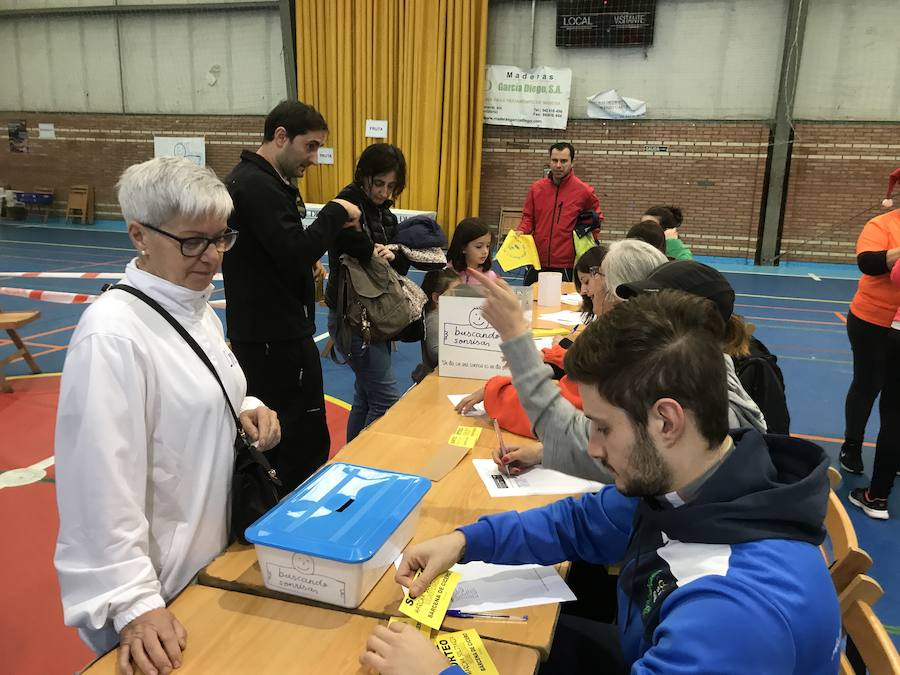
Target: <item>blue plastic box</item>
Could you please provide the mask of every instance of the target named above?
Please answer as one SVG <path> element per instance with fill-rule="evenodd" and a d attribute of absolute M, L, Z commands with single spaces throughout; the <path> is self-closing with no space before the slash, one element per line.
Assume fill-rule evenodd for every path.
<path fill-rule="evenodd" d="M 412 538 L 418 517 L 421 500 L 432 484 L 423 477 L 343 463 L 327 464 L 245 531 L 246 539 L 255 545 L 264 582 L 268 588 L 347 608 L 357 607 Z"/>

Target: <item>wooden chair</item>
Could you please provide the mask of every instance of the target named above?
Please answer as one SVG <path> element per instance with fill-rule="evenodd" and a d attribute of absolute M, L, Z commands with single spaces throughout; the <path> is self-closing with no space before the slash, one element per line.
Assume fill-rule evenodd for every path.
<path fill-rule="evenodd" d="M 498 228 L 498 245 L 502 244 L 509 230 L 514 229 L 518 226 L 522 218 L 522 210 L 519 208 L 510 208 L 502 207 L 500 213 L 500 218 Z"/>
<path fill-rule="evenodd" d="M 842 477 L 839 470 L 832 466 L 828 466 L 827 473 L 831 489 L 834 490 L 838 487 L 842 480 Z"/>
<path fill-rule="evenodd" d="M 837 593 L 841 593 L 856 576 L 865 573 L 872 565 L 872 558 L 859 547 L 858 539 L 848 513 L 834 490 L 830 490 L 825 519 L 825 528 L 831 544 L 831 553 L 823 546 L 821 550 L 830 570 L 832 580 Z"/>
<path fill-rule="evenodd" d="M 839 599 L 843 628 L 847 634 L 848 642 L 852 641 L 867 671 L 872 675 L 894 675 L 900 672 L 900 655 L 879 619 L 872 610 L 872 606 L 883 594 L 883 589 L 873 578 L 862 574 L 855 577 L 840 595 Z M 839 669 L 840 675 L 852 675 L 856 672 L 846 654 L 842 654 Z"/>
<path fill-rule="evenodd" d="M 89 186 L 71 186 L 69 192 L 66 211 L 65 222 L 69 222 L 69 218 L 79 218 L 82 224 L 87 223 L 93 223 L 94 219 L 94 208 L 93 189 Z"/>
<path fill-rule="evenodd" d="M 40 317 L 40 311 L 33 310 L 22 312 L 6 312 L 0 311 L 0 330 L 5 330 L 9 336 L 16 350 L 13 354 L 0 360 L 0 392 L 11 393 L 14 389 L 3 374 L 5 366 L 20 358 L 24 359 L 33 373 L 40 374 L 41 370 L 16 331 Z"/>

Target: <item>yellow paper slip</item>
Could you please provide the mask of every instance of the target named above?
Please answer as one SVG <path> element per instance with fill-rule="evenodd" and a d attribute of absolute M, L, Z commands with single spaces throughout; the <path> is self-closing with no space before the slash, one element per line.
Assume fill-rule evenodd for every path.
<path fill-rule="evenodd" d="M 458 665 L 469 675 L 500 675 L 477 632 L 473 628 L 463 631 L 448 633 L 442 633 L 434 638 L 434 643 L 452 664 Z"/>
<path fill-rule="evenodd" d="M 511 229 L 497 253 L 495 258 L 505 272 L 524 266 L 529 265 L 540 271 L 541 267 L 537 249 L 532 235 L 521 234 Z"/>
<path fill-rule="evenodd" d="M 434 631 L 429 627 L 411 618 L 405 617 L 390 617 L 388 625 L 389 626 L 395 623 L 404 623 L 410 625 L 423 634 L 427 638 L 431 639 Z"/>
<path fill-rule="evenodd" d="M 458 426 L 455 431 L 448 440 L 448 444 L 461 447 L 469 448 L 473 448 L 476 444 L 482 430 L 481 427 Z"/>
<path fill-rule="evenodd" d="M 542 337 L 561 336 L 568 335 L 572 332 L 571 329 L 563 327 L 557 328 L 533 328 L 532 333 L 533 337 L 538 338 Z"/>
<path fill-rule="evenodd" d="M 399 611 L 403 614 L 427 626 L 436 630 L 440 628 L 448 608 L 454 591 L 461 577 L 460 573 L 447 571 L 437 577 L 423 593 L 414 599 L 409 597 L 408 591 L 400 604 Z"/>

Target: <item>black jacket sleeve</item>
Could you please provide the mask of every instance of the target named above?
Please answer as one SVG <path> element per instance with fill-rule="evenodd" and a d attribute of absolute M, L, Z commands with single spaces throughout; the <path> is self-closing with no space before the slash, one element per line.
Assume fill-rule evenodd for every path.
<path fill-rule="evenodd" d="M 285 197 L 279 186 L 268 180 L 264 182 L 257 181 L 241 190 L 235 201 L 240 201 L 241 213 L 253 215 L 252 227 L 261 245 L 275 262 L 276 266 L 285 277 L 291 278 L 298 265 L 310 267 L 321 258 L 340 232 L 348 219 L 348 214 L 342 206 L 331 201 L 322 208 L 313 224 L 305 230 L 296 220 L 296 214 L 288 211 L 273 209 L 271 205 L 282 203 Z"/>
<path fill-rule="evenodd" d="M 370 238 L 363 232 L 353 229 L 342 229 L 337 236 L 334 247 L 334 264 L 336 265 L 340 255 L 344 254 L 348 254 L 362 263 L 366 263 L 371 259 L 374 249 L 374 245 Z"/>
<path fill-rule="evenodd" d="M 402 251 L 398 249 L 399 250 L 393 251 L 395 256 L 393 261 L 390 264 L 395 271 L 402 276 L 407 276 L 410 266 L 410 262 Z"/>
<path fill-rule="evenodd" d="M 857 255 L 857 265 L 861 272 L 867 275 L 876 276 L 888 273 L 890 271 L 887 264 L 887 250 L 879 251 L 865 251 Z"/>

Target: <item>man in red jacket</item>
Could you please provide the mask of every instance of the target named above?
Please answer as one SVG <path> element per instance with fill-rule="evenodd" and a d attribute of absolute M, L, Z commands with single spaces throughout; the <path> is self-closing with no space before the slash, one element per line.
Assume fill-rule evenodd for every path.
<path fill-rule="evenodd" d="M 602 222 L 603 217 L 599 201 L 592 187 L 575 176 L 573 171 L 575 150 L 571 143 L 559 142 L 550 147 L 550 171 L 547 176 L 533 183 L 524 203 L 522 220 L 517 228 L 518 232 L 533 235 L 541 263 L 541 271 L 557 271 L 562 273 L 564 281 L 572 281 L 575 256 L 573 233 L 579 211 L 594 211 Z M 538 271 L 533 268 L 529 268 L 523 281 L 524 285 L 532 285 L 537 279 Z"/>

